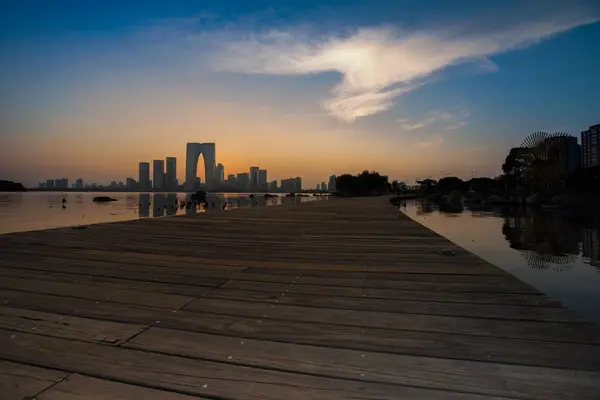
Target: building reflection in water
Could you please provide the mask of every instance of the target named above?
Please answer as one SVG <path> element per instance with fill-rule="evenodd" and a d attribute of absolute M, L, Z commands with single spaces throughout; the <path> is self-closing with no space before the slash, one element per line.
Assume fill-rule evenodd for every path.
<path fill-rule="evenodd" d="M 571 221 L 565 214 L 554 212 L 547 212 L 540 210 L 535 210 L 513 208 L 504 209 L 501 213 L 504 220 L 502 232 L 512 248 L 520 251 L 526 263 L 533 268 L 545 269 L 551 266 L 555 269 L 560 270 L 567 268 L 580 253 L 580 244 L 582 240 L 582 229 Z"/>
<path fill-rule="evenodd" d="M 163 193 L 152 193 L 152 205 L 151 203 L 152 210 L 152 217 L 161 217 L 165 215 L 167 200 L 167 196 Z"/>
<path fill-rule="evenodd" d="M 185 199 L 185 214 L 188 215 L 192 215 L 196 214 L 197 210 L 197 206 L 192 202 L 192 193 L 187 193 Z"/>
<path fill-rule="evenodd" d="M 143 218 L 145 217 L 149 217 L 150 203 L 150 195 L 147 193 L 140 193 L 139 196 L 139 202 L 138 207 L 139 205 L 138 213 L 139 217 Z"/>
<path fill-rule="evenodd" d="M 167 193 L 165 199 L 165 203 L 166 209 L 165 207 L 166 215 L 169 216 L 176 215 L 178 209 L 177 194 L 175 193 Z"/>
<path fill-rule="evenodd" d="M 591 265 L 595 267 L 600 271 L 600 229 L 596 229 L 584 228 L 583 230 L 582 249 L 582 255 L 589 263 Z"/>

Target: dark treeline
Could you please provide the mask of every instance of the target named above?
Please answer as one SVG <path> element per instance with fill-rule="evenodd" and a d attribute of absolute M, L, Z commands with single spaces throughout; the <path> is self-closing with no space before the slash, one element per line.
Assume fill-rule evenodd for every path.
<path fill-rule="evenodd" d="M 536 191 L 535 186 L 529 186 L 528 182 L 520 176 L 510 175 L 505 174 L 494 178 L 489 178 L 485 177 L 472 179 L 464 181 L 457 177 L 446 177 L 442 178 L 438 181 L 430 179 L 418 181 L 422 188 L 429 193 L 449 193 L 455 191 L 461 192 L 474 191 L 485 195 L 489 195 L 500 192 L 506 193 L 520 190 L 526 193 L 531 193 Z M 587 195 L 600 196 L 600 167 L 592 167 L 590 168 L 579 168 L 567 174 L 551 189 L 553 193 L 558 194 Z"/>
<path fill-rule="evenodd" d="M 336 190 L 339 195 L 350 196 L 362 196 L 389 193 L 392 187 L 388 181 L 388 177 L 373 171 L 364 171 L 357 175 L 346 174 L 338 176 L 336 179 Z"/>
<path fill-rule="evenodd" d="M 21 183 L 17 183 L 12 181 L 0 180 L 0 191 L 6 192 L 15 191 L 24 191 L 26 190 L 22 184 Z"/>

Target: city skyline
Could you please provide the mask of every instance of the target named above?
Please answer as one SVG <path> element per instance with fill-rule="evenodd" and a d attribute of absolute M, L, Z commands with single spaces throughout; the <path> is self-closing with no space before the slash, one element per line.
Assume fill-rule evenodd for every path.
<path fill-rule="evenodd" d="M 360 2 L 302 2 L 230 1 L 209 5 L 173 5 L 155 1 L 119 3 L 109 0 L 100 4 L 70 4 L 66 7 L 26 0 L 3 7 L 0 46 L 5 62 L 0 65 L 0 104 L 1 176 L 31 186 L 50 177 L 85 177 L 86 181 L 108 182 L 136 176 L 137 161 L 174 157 L 180 160 L 177 179 L 184 183 L 182 162 L 187 154 L 180 144 L 194 141 L 219 142 L 219 162 L 225 166 L 225 176 L 256 165 L 269 171 L 268 181 L 300 176 L 307 188 L 326 182 L 329 175 L 374 170 L 395 179 L 411 182 L 421 178 L 453 175 L 467 179 L 475 169 L 482 176 L 497 176 L 505 154 L 529 133 L 541 130 L 568 132 L 575 136 L 598 121 L 596 102 L 600 81 L 597 73 L 600 5 L 594 1 L 549 2 L 513 0 L 482 2 L 470 1 L 444 2 L 376 1 L 363 6 Z"/>
<path fill-rule="evenodd" d="M 193 191 L 200 189 L 212 191 L 235 190 L 264 192 L 284 190 L 290 192 L 301 191 L 307 188 L 302 186 L 302 177 L 294 177 L 277 180 L 269 181 L 267 170 L 258 166 L 248 166 L 247 172 L 230 174 L 225 178 L 225 166 L 221 163 L 217 163 L 216 143 L 193 143 L 186 143 L 185 180 L 181 183 L 177 177 L 177 157 L 167 157 L 163 159 L 155 159 L 151 161 L 138 161 L 138 180 L 129 176 L 124 181 L 113 181 L 108 185 L 99 184 L 95 182 L 87 183 L 81 178 L 77 178 L 75 183 L 69 186 L 69 178 L 47 179 L 43 182 L 38 182 L 37 187 L 41 189 L 125 189 L 141 192 L 156 192 Z M 332 174 L 329 178 L 329 184 L 322 183 L 317 185 L 317 190 L 325 191 L 329 188 L 334 188 L 336 176 Z M 204 164 L 204 181 L 199 174 L 198 166 Z"/>

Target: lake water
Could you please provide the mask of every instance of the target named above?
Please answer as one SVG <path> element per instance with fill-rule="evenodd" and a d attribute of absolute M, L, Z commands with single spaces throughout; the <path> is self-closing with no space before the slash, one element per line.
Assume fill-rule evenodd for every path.
<path fill-rule="evenodd" d="M 574 212 L 551 210 L 540 210 L 536 211 L 512 207 L 483 208 L 479 207 L 452 212 L 442 211 L 430 203 L 416 200 L 407 203 L 406 209 L 401 208 L 407 215 L 462 247 L 512 274 L 600 325 L 600 225 L 598 216 L 580 215 Z"/>
<path fill-rule="evenodd" d="M 207 199 L 210 207 L 206 210 L 200 207 L 182 208 L 176 206 L 180 201 L 189 199 L 189 193 L 119 193 L 27 192 L 25 193 L 0 193 L 0 234 L 4 233 L 100 223 L 130 220 L 141 218 L 154 218 L 174 215 L 191 214 L 202 212 L 222 212 L 222 207 L 226 204 L 225 210 L 241 207 L 260 207 L 295 202 L 313 201 L 328 198 L 317 196 L 287 198 L 283 195 L 265 200 L 264 195 L 257 194 L 253 200 L 245 193 L 222 193 L 208 194 Z M 93 198 L 97 196 L 107 196 L 118 199 L 118 201 L 105 203 L 94 203 Z M 215 202 L 214 209 L 211 202 Z"/>

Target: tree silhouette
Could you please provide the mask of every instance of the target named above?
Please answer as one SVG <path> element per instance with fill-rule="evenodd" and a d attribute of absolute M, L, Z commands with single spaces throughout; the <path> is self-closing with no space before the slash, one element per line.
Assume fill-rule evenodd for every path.
<path fill-rule="evenodd" d="M 374 171 L 370 172 L 365 170 L 360 174 L 355 176 L 348 174 L 339 175 L 336 179 L 336 191 L 342 194 L 352 196 L 360 196 L 385 193 L 391 191 L 391 185 L 389 184 L 387 176 L 383 176 Z"/>
<path fill-rule="evenodd" d="M 437 182 L 436 189 L 439 191 L 444 193 L 449 192 L 455 191 L 459 191 L 463 190 L 464 186 L 463 180 L 457 177 L 444 177 Z"/>

